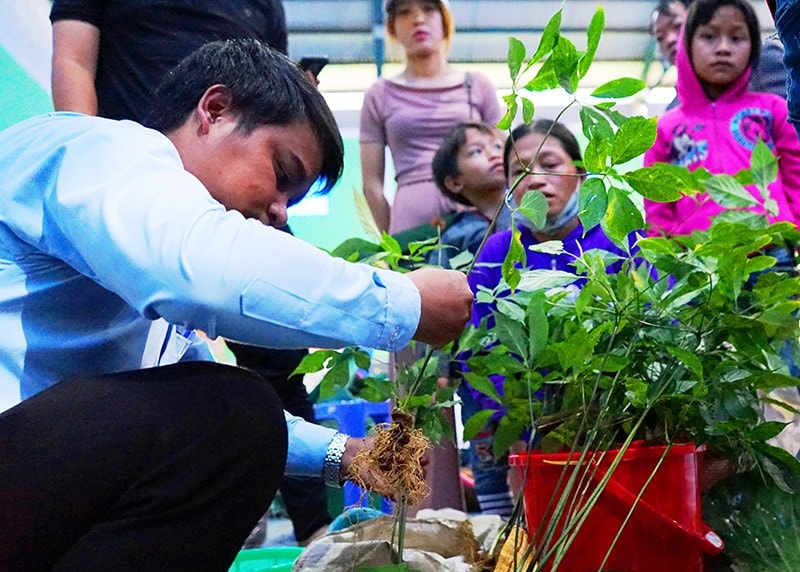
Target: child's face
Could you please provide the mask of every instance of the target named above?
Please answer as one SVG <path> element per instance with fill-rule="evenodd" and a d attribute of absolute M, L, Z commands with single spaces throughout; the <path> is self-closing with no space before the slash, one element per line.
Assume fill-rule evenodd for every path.
<path fill-rule="evenodd" d="M 748 66 L 751 50 L 751 41 L 746 20 L 742 12 L 732 6 L 721 6 L 714 14 L 712 18 L 707 24 L 699 26 L 695 31 L 691 40 L 691 59 L 694 70 L 708 96 L 715 99 L 740 77 Z"/>
<path fill-rule="evenodd" d="M 505 187 L 505 178 L 503 166 L 503 141 L 498 135 L 485 133 L 475 129 L 466 129 L 466 142 L 459 151 L 457 158 L 457 163 L 459 172 L 456 178 L 461 188 L 461 192 L 469 201 L 474 202 L 471 197 L 501 190 Z"/>
<path fill-rule="evenodd" d="M 523 196 L 528 192 L 535 191 L 541 192 L 545 197 L 549 206 L 547 216 L 554 216 L 561 213 L 582 179 L 573 161 L 556 137 L 550 136 L 542 143 L 545 135 L 538 133 L 531 133 L 515 141 L 516 154 L 513 149 L 509 155 L 508 184 L 512 185 L 526 170 L 526 166 L 529 171 L 513 191 L 513 198 L 517 205 L 521 204 Z"/>

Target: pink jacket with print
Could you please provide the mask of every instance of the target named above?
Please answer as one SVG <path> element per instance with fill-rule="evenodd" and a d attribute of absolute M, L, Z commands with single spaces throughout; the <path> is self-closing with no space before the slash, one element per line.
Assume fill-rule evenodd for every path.
<path fill-rule="evenodd" d="M 662 162 L 685 166 L 691 170 L 702 167 L 714 174 L 734 174 L 750 165 L 751 153 L 759 136 L 779 158 L 779 172 L 777 180 L 769 186 L 770 196 L 778 203 L 779 215 L 773 220 L 800 221 L 800 144 L 794 129 L 787 122 L 787 102 L 774 94 L 748 92 L 749 68 L 714 102 L 708 98 L 695 74 L 681 39 L 676 58 L 678 77 L 677 89 L 680 105 L 659 117 L 657 139 L 644 158 L 645 165 Z M 673 203 L 657 203 L 646 199 L 645 204 L 649 234 L 688 234 L 696 230 L 705 230 L 710 226 L 712 218 L 723 210 L 704 193 L 691 197 L 684 197 Z M 747 189 L 755 196 L 761 198 L 757 189 L 753 186 Z"/>

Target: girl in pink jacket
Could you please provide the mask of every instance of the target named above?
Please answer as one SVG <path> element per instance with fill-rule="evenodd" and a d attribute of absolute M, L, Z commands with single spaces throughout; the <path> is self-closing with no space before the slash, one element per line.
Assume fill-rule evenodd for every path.
<path fill-rule="evenodd" d="M 657 140 L 645 156 L 645 166 L 661 161 L 683 166 L 691 170 L 702 167 L 715 174 L 732 174 L 749 167 L 753 149 L 759 136 L 778 157 L 778 178 L 769 188 L 771 198 L 777 202 L 779 213 L 773 220 L 800 221 L 800 146 L 796 133 L 787 122 L 786 101 L 776 95 L 747 91 L 752 65 L 758 61 L 760 45 L 759 25 L 750 3 L 744 0 L 697 0 L 690 9 L 676 58 L 678 74 L 677 90 L 680 105 L 659 117 Z M 725 210 L 704 193 L 669 203 L 645 202 L 650 235 L 688 234 L 696 230 L 707 230 L 714 216 Z M 747 187 L 753 195 L 761 200 L 757 188 Z M 763 212 L 760 206 L 753 209 Z"/>

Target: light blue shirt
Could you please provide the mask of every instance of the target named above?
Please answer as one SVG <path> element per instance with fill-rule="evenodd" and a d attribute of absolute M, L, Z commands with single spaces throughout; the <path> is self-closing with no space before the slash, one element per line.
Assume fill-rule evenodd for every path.
<path fill-rule="evenodd" d="M 178 360 L 191 343 L 194 327 L 209 334 L 269 347 L 333 347 L 360 345 L 393 351 L 408 344 L 420 318 L 420 294 L 411 281 L 400 274 L 339 260 L 292 236 L 225 209 L 194 176 L 184 170 L 176 148 L 164 135 L 129 121 L 116 121 L 67 113 L 55 113 L 30 119 L 0 132 L 0 412 L 66 377 L 123 371 Z M 287 474 L 319 474 L 333 431 L 291 417 Z M 159 348 L 159 355 L 148 357 L 144 348 Z M 166 321 L 175 327 L 156 327 Z"/>

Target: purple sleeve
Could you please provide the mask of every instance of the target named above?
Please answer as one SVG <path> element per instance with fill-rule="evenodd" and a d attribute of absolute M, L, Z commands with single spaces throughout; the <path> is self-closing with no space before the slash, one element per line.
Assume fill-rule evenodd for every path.
<path fill-rule="evenodd" d="M 475 265 L 468 277 L 469 285 L 475 294 L 480 286 L 492 289 L 499 284 L 502 275 L 501 266 L 506 254 L 511 234 L 511 231 L 501 231 L 490 237 L 479 254 Z M 499 410 L 492 418 L 499 419 L 502 415 L 502 407 L 492 399 L 472 388 L 466 381 L 463 382 L 482 409 L 488 409 Z M 482 318 L 490 314 L 493 306 L 485 303 L 478 304 L 476 300 L 473 304 L 473 311 L 471 321 L 472 325 L 478 326 Z M 499 375 L 493 375 L 489 377 L 501 395 L 502 394 L 504 377 Z"/>
<path fill-rule="evenodd" d="M 481 119 L 484 123 L 494 126 L 503 117 L 503 110 L 500 105 L 495 87 L 487 77 L 479 73 L 472 73 L 476 97 L 475 104 L 478 109 Z"/>
<path fill-rule="evenodd" d="M 506 256 L 511 235 L 511 231 L 503 231 L 494 234 L 490 237 L 477 257 L 475 266 L 468 276 L 468 282 L 474 294 L 477 295 L 480 286 L 493 289 L 500 283 L 502 276 L 501 266 Z M 491 313 L 492 305 L 485 303 L 478 303 L 476 299 L 473 303 L 473 309 L 471 323 L 477 327 L 480 323 L 481 319 Z"/>
<path fill-rule="evenodd" d="M 378 80 L 365 94 L 362 108 L 360 116 L 360 135 L 359 140 L 363 143 L 381 143 L 386 144 L 385 121 L 381 114 L 380 103 L 386 93 L 382 86 L 381 80 Z"/>

